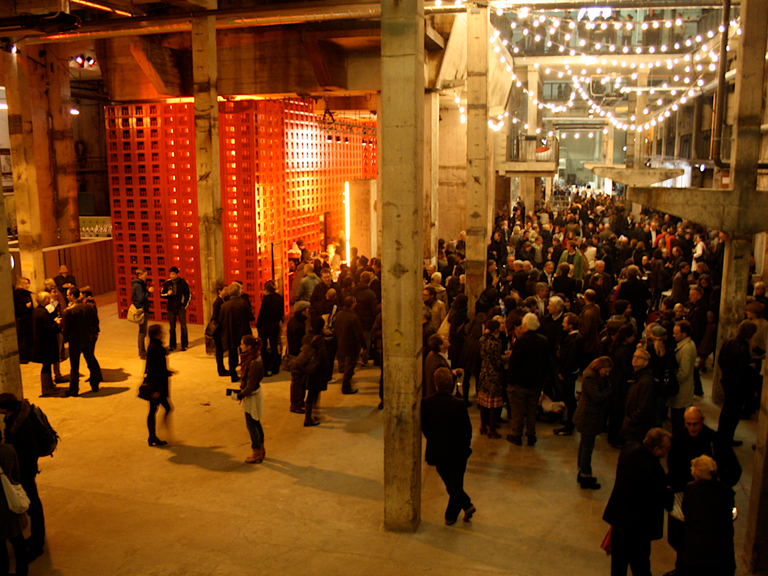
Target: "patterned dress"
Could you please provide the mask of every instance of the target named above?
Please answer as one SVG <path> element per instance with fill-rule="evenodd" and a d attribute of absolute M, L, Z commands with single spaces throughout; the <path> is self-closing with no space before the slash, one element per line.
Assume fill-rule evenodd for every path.
<path fill-rule="evenodd" d="M 481 366 L 477 400 L 479 406 L 487 408 L 495 408 L 503 406 L 503 383 L 502 372 L 503 368 L 502 351 L 502 345 L 500 339 L 493 335 L 489 334 L 483 336 L 480 341 Z"/>

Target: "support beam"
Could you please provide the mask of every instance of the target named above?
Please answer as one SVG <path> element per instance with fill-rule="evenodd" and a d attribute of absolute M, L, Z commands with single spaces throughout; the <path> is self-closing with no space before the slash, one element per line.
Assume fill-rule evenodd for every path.
<path fill-rule="evenodd" d="M 23 397 L 17 334 L 15 322 L 12 276 L 6 226 L 0 226 L 0 392 L 12 393 L 19 398 Z M 0 201 L 0 222 L 6 222 L 5 206 L 4 202 Z"/>
<path fill-rule="evenodd" d="M 489 224 L 490 208 L 489 189 L 491 181 L 489 172 L 490 150 L 490 142 L 488 122 L 489 70 L 488 40 L 490 26 L 488 6 L 469 4 L 467 12 L 467 223 L 467 250 L 465 266 L 466 279 L 464 292 L 468 295 L 470 315 L 474 313 L 475 303 L 485 287 L 486 259 L 486 249 L 489 238 Z"/>
<path fill-rule="evenodd" d="M 22 275 L 30 279 L 32 291 L 42 290 L 45 277 L 45 266 L 42 249 L 43 247 L 40 198 L 38 188 L 38 177 L 35 159 L 35 145 L 33 133 L 32 110 L 32 96 L 30 86 L 30 68 L 38 65 L 23 55 L 23 45 L 22 52 L 15 54 L 0 52 L 6 89 L 15 201 L 19 217 L 17 221 Z"/>
<path fill-rule="evenodd" d="M 58 243 L 64 244 L 78 242 L 80 238 L 79 206 L 73 131 L 71 110 L 72 104 L 67 56 L 62 54 L 64 46 L 49 46 L 45 48 L 48 85 L 47 95 L 50 120 L 50 140 L 53 184 L 54 212 L 58 225 Z"/>
<path fill-rule="evenodd" d="M 529 64 L 527 75 L 527 83 L 529 96 L 528 101 L 527 122 L 528 124 L 527 135 L 536 135 L 536 130 L 539 124 L 539 110 L 538 105 L 533 102 L 539 99 L 539 90 L 540 76 L 539 69 Z"/>
<path fill-rule="evenodd" d="M 686 108 L 682 107 L 678 107 L 678 109 L 675 113 L 675 121 L 674 144 L 674 155 L 675 159 L 679 159 L 681 153 L 682 119 L 683 112 Z"/>
<path fill-rule="evenodd" d="M 425 130 L 424 145 L 424 251 L 423 258 L 425 263 L 437 264 L 438 219 L 439 215 L 438 204 L 439 164 L 439 131 L 440 127 L 439 92 L 427 92 L 424 98 L 424 126 Z"/>
<path fill-rule="evenodd" d="M 766 204 L 756 204 L 751 201 L 751 193 L 757 186 L 757 167 L 760 157 L 762 136 L 760 131 L 766 78 L 764 55 L 768 41 L 768 14 L 764 2 L 756 0 L 743 0 L 741 6 L 741 24 L 742 30 L 740 54 L 746 56 L 739 59 L 735 86 L 736 116 L 732 168 L 731 172 L 734 191 L 739 197 L 738 207 L 742 214 L 759 213 L 764 211 L 755 208 Z M 753 573 L 768 573 L 768 478 L 765 467 L 765 451 L 768 434 L 766 430 L 768 412 L 761 410 L 753 480 L 745 534 L 744 549 L 747 570 Z M 738 320 L 743 318 L 746 295 L 748 267 L 751 244 L 747 243 L 741 251 L 735 249 L 729 254 L 727 243 L 722 284 L 720 321 L 718 328 L 718 348 L 723 340 L 736 332 Z M 743 230 L 739 230 L 740 234 L 734 239 L 734 243 L 745 238 Z M 726 307 L 729 300 L 737 303 L 732 310 Z M 740 312 L 742 316 L 736 320 L 735 315 Z M 724 317 L 724 313 L 730 313 L 730 317 Z M 758 57 L 745 57 L 752 54 Z"/>
<path fill-rule="evenodd" d="M 224 254 L 223 249 L 220 169 L 219 112 L 217 98 L 217 80 L 218 76 L 216 38 L 216 17 L 203 15 L 193 19 L 192 37 L 196 160 L 200 249 L 200 264 L 203 299 L 203 314 L 205 324 L 209 321 L 216 295 L 215 285 L 224 280 Z"/>
<path fill-rule="evenodd" d="M 384 523 L 387 530 L 415 531 L 420 522 L 421 478 L 421 432 L 420 428 L 421 372 L 421 323 L 423 231 L 423 197 L 424 177 L 424 34 L 425 24 L 423 0 L 383 0 L 381 4 L 381 54 L 382 112 L 380 117 L 381 137 L 379 141 L 382 219 L 382 280 L 384 371 Z"/>
<path fill-rule="evenodd" d="M 130 38 L 130 51 L 137 63 L 159 95 L 164 96 L 186 96 L 179 66 L 179 51 L 151 42 L 139 37 Z"/>

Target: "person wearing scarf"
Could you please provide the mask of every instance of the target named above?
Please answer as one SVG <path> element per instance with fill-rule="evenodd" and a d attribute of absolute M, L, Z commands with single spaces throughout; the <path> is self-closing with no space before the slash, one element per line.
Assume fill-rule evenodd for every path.
<path fill-rule="evenodd" d="M 251 438 L 252 454 L 244 461 L 248 463 L 262 463 L 265 456 L 263 429 L 260 422 L 263 413 L 261 381 L 264 376 L 264 367 L 261 357 L 261 351 L 262 343 L 260 339 L 250 335 L 244 335 L 241 340 L 240 350 L 241 364 L 241 376 L 240 391 L 237 395 L 237 399 L 241 401 L 245 412 L 246 426 Z"/>

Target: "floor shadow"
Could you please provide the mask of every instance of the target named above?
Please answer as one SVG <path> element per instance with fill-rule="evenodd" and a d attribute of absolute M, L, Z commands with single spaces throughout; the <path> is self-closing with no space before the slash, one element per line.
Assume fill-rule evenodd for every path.
<path fill-rule="evenodd" d="M 169 451 L 173 454 L 168 461 L 175 464 L 190 466 L 196 466 L 210 471 L 246 472 L 258 469 L 258 467 L 246 464 L 242 461 L 234 459 L 231 455 L 221 451 L 222 446 L 192 446 L 180 444 L 176 445 L 170 445 L 158 449 Z"/>
<path fill-rule="evenodd" d="M 84 391 L 80 393 L 80 396 L 84 398 L 97 398 L 111 396 L 125 392 L 130 390 L 130 387 L 124 386 L 120 387 L 104 386 L 100 386 L 98 391 L 94 392 L 90 390 Z"/>
<path fill-rule="evenodd" d="M 381 482 L 338 471 L 321 469 L 313 466 L 301 466 L 288 462 L 267 457 L 261 465 L 266 468 L 293 478 L 297 481 L 298 485 L 337 494 L 362 498 L 377 501 L 383 500 L 383 486 Z"/>
<path fill-rule="evenodd" d="M 128 380 L 131 376 L 131 374 L 127 372 L 122 368 L 115 369 L 102 369 L 102 374 L 103 382 L 123 382 Z"/>

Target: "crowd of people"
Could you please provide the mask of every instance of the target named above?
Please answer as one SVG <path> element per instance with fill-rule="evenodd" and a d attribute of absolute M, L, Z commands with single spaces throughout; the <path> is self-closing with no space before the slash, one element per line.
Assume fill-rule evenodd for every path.
<path fill-rule="evenodd" d="M 683 575 L 696 567 L 690 546 L 702 547 L 711 533 L 689 534 L 696 526 L 681 519 L 721 506 L 713 517 L 721 518 L 741 472 L 733 450 L 742 443 L 734 438 L 739 419 L 754 413 L 759 405 L 768 323 L 763 317 L 768 298 L 763 282 L 750 283 L 746 316 L 735 337 L 723 343 L 718 361 L 725 400 L 716 432 L 706 426 L 694 399 L 703 395 L 701 375 L 715 349 L 725 235 L 667 215 L 650 212 L 632 214 L 612 198 L 576 197 L 566 209 L 554 213 L 546 206 L 527 212 L 519 204 L 508 214 L 499 213 L 487 247 L 486 284 L 471 313 L 464 285 L 465 232 L 455 241 L 439 241 L 436 263 L 424 266 L 422 314 L 422 417 L 428 463 L 436 465 L 450 495 L 445 520 L 452 525 L 462 509 L 468 522 L 476 511 L 462 485 L 473 432 L 467 410 L 475 401 L 480 412 L 480 434 L 492 441 L 503 437 L 515 446 L 536 446 L 538 421 L 553 422 L 556 437 L 579 433 L 577 484 L 585 490 L 602 488 L 590 464 L 598 436 L 606 432 L 609 445 L 621 449 L 616 484 L 604 517 L 612 526 L 613 574 L 646 573 L 651 540 L 661 536 L 657 519 L 666 507 L 680 524 L 669 540 L 678 552 L 678 568 Z M 317 409 L 320 394 L 340 377 L 342 394 L 358 392 L 353 382 L 356 366 L 380 366 L 378 409 L 383 408 L 381 261 L 352 252 L 349 267 L 337 257 L 313 259 L 304 249 L 290 288 L 292 313 L 283 331 L 285 303 L 273 282 L 266 282 L 257 312 L 240 282 L 218 286 L 209 330 L 219 375 L 240 386 L 230 391 L 243 405 L 252 451 L 245 462 L 258 463 L 265 459 L 261 380 L 285 370 L 290 372 L 290 412 L 304 415 L 303 426 L 318 426 Z M 91 390 L 98 391 L 102 375 L 94 352 L 99 333 L 98 313 L 91 297 L 62 266 L 59 276 L 46 282 L 46 291 L 31 295 L 23 278 L 14 292 L 21 359 L 41 363 L 42 394 L 58 394 L 53 380 L 62 381 L 58 365 L 68 355 L 71 365 L 67 395 L 77 396 L 81 352 L 89 366 Z M 149 446 L 166 445 L 156 434 L 156 412 L 161 405 L 170 414 L 166 355 L 176 347 L 175 320 L 181 324 L 181 351 L 189 346 L 184 312 L 190 301 L 189 288 L 176 269 L 162 288 L 171 321 L 170 346 L 166 346 L 164 328 L 148 323 L 150 293 L 145 269 L 136 270 L 131 300 L 139 314 L 138 354 L 147 360 L 144 381 L 147 387 Z M 659 461 L 669 453 L 667 474 Z"/>

